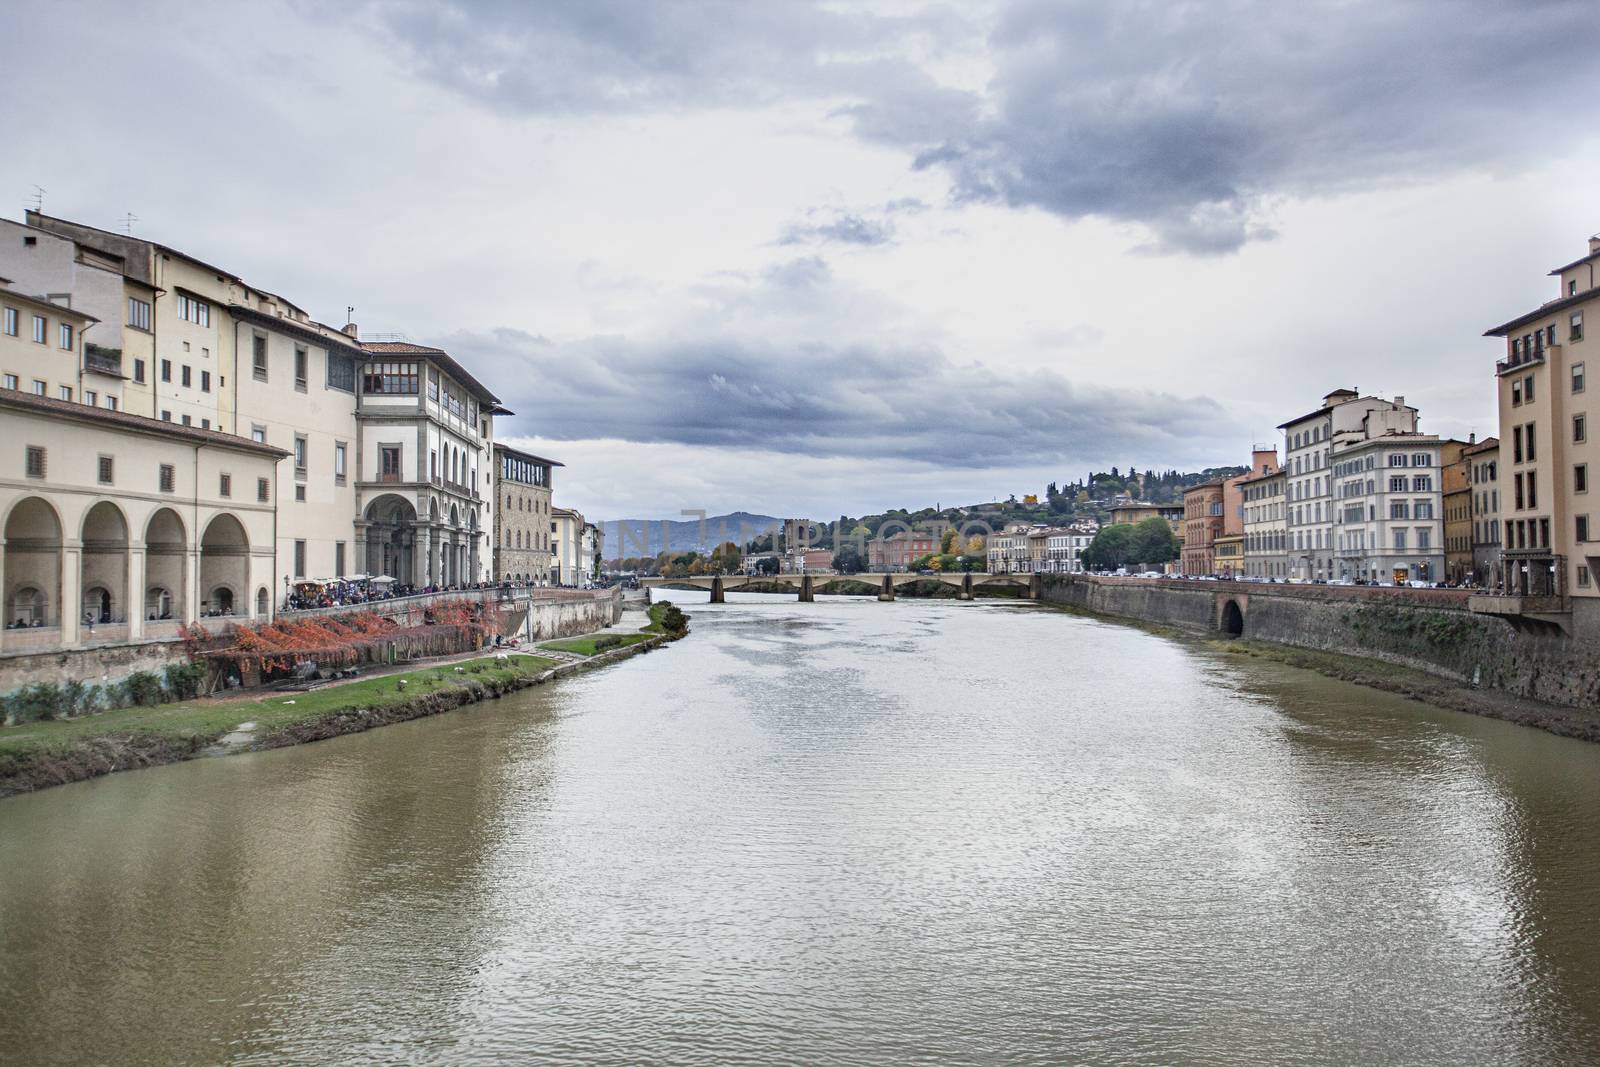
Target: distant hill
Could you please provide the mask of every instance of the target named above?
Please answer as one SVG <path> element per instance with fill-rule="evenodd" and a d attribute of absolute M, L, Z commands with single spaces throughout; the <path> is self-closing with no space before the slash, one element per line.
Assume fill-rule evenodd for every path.
<path fill-rule="evenodd" d="M 708 516 L 703 524 L 697 519 L 609 519 L 599 523 L 604 535 L 604 553 L 609 558 L 652 555 L 664 550 L 709 552 L 723 541 L 731 540 L 741 545 L 762 533 L 781 529 L 783 520 L 773 516 L 737 511 L 724 515 Z"/>

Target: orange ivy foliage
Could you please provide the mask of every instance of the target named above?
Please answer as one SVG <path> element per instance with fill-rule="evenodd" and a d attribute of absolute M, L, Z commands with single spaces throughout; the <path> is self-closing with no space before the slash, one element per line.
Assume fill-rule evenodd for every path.
<path fill-rule="evenodd" d="M 237 624 L 226 634 L 230 642 L 222 647 L 202 650 L 199 654 L 210 658 L 235 660 L 242 668 L 289 669 L 297 662 L 311 659 L 324 666 L 349 665 L 366 660 L 374 650 L 400 628 L 393 622 L 369 611 L 347 615 L 303 620 L 280 620 L 268 625 Z"/>

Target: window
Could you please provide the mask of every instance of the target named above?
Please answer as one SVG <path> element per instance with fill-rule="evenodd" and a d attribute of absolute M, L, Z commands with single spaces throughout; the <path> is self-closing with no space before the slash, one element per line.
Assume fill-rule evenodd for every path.
<path fill-rule="evenodd" d="M 1587 492 L 1587 468 L 1586 464 L 1576 464 L 1574 468 L 1573 483 L 1575 492 Z"/>
<path fill-rule="evenodd" d="M 296 345 L 294 351 L 294 368 L 295 388 L 300 391 L 305 391 L 307 387 L 308 375 L 308 353 L 306 347 Z"/>
<path fill-rule="evenodd" d="M 17 375 L 8 373 L 4 375 L 4 388 L 11 390 L 17 390 L 19 387 L 19 379 Z"/>
<path fill-rule="evenodd" d="M 383 362 L 366 364 L 363 371 L 362 392 L 369 394 L 414 395 L 418 393 L 418 364 L 414 362 Z"/>
<path fill-rule="evenodd" d="M 58 396 L 61 400 L 70 402 L 73 398 L 73 390 L 71 386 L 62 385 L 58 387 Z"/>
<path fill-rule="evenodd" d="M 1583 336 L 1583 319 L 1582 312 L 1575 312 L 1570 316 L 1569 325 L 1569 340 L 1574 341 L 1581 340 Z"/>
<path fill-rule="evenodd" d="M 200 387 L 203 392 L 211 392 L 211 372 L 203 369 L 200 373 Z"/>
<path fill-rule="evenodd" d="M 1535 397 L 1534 379 L 1532 375 L 1529 375 L 1524 378 L 1523 385 L 1523 394 L 1525 402 L 1532 402 Z"/>
<path fill-rule="evenodd" d="M 334 452 L 334 472 L 336 480 L 342 483 L 346 477 L 347 445 L 343 442 L 336 442 Z"/>
<path fill-rule="evenodd" d="M 1579 542 L 1587 542 L 1589 539 L 1589 517 L 1586 515 L 1579 515 L 1575 517 L 1576 531 L 1576 540 Z"/>
<path fill-rule="evenodd" d="M 150 320 L 151 306 L 148 302 L 131 296 L 128 300 L 128 325 L 146 331 L 150 330 Z"/>
<path fill-rule="evenodd" d="M 1577 568 L 1577 585 L 1586 588 L 1591 584 L 1590 571 L 1588 566 L 1579 564 Z"/>
<path fill-rule="evenodd" d="M 1413 514 L 1416 519 L 1433 519 L 1432 501 L 1428 500 L 1416 500 L 1413 505 Z"/>
<path fill-rule="evenodd" d="M 86 390 L 84 394 L 84 403 L 88 406 L 98 406 L 99 400 L 99 396 L 97 392 L 93 390 Z"/>
<path fill-rule="evenodd" d="M 1391 501 L 1389 518 L 1394 519 L 1405 519 L 1409 518 L 1409 504 L 1405 501 Z"/>
<path fill-rule="evenodd" d="M 210 322 L 210 309 L 209 304 L 180 292 L 177 296 L 179 317 L 185 320 L 204 327 L 208 327 Z"/>
<path fill-rule="evenodd" d="M 1431 529 L 1424 527 L 1419 527 L 1416 529 L 1417 539 L 1417 549 L 1420 551 L 1426 551 L 1430 549 L 1431 545 Z"/>
<path fill-rule="evenodd" d="M 185 426 L 190 426 L 192 423 L 192 417 L 188 414 L 181 415 L 181 423 Z"/>
<path fill-rule="evenodd" d="M 258 478 L 257 491 L 257 498 L 259 502 L 268 502 L 270 498 L 270 483 L 268 478 Z"/>
<path fill-rule="evenodd" d="M 166 493 L 174 492 L 175 480 L 175 466 L 168 464 L 161 464 L 159 470 L 159 478 L 158 483 L 159 491 Z"/>
<path fill-rule="evenodd" d="M 25 458 L 26 462 L 26 476 L 32 478 L 44 478 L 46 473 L 46 450 L 39 446 L 26 446 Z"/>
<path fill-rule="evenodd" d="M 1403 476 L 1394 476 L 1389 479 L 1389 492 L 1402 492 L 1406 491 L 1407 485 L 1407 479 Z"/>
<path fill-rule="evenodd" d="M 1402 453 L 1394 453 L 1389 456 L 1389 467 L 1407 467 L 1408 461 L 1406 454 Z"/>
<path fill-rule="evenodd" d="M 295 484 L 295 498 L 296 502 L 305 502 L 307 498 L 306 493 L 306 486 L 303 484 Z"/>
<path fill-rule="evenodd" d="M 1573 417 L 1572 423 L 1573 427 L 1573 442 L 1580 443 L 1586 441 L 1586 416 L 1581 414 Z"/>
<path fill-rule="evenodd" d="M 293 452 L 295 469 L 300 473 L 304 473 L 307 468 L 307 439 L 305 435 L 296 434 L 294 438 Z"/>
<path fill-rule="evenodd" d="M 1577 280 L 1575 279 L 1569 279 L 1568 284 L 1568 296 L 1575 296 L 1577 292 Z"/>
<path fill-rule="evenodd" d="M 327 387 L 353 393 L 355 389 L 355 359 L 329 351 L 327 355 Z"/>
<path fill-rule="evenodd" d="M 265 427 L 254 423 L 251 430 L 251 437 L 254 442 L 259 443 L 266 443 L 266 431 Z"/>
<path fill-rule="evenodd" d="M 44 316 L 34 315 L 32 321 L 32 340 L 36 343 L 42 344 L 46 343 L 46 334 L 47 324 Z"/>
<path fill-rule="evenodd" d="M 1430 465 L 1429 456 L 1425 453 L 1417 453 L 1412 455 L 1412 466 L 1417 467 L 1425 467 Z"/>
<path fill-rule="evenodd" d="M 1538 508 L 1537 489 L 1537 473 L 1534 471 L 1529 471 L 1526 476 L 1527 498 L 1527 506 L 1530 510 Z"/>
<path fill-rule="evenodd" d="M 162 359 L 160 364 L 161 368 L 161 381 L 169 383 L 172 381 L 172 362 L 168 359 Z"/>
<path fill-rule="evenodd" d="M 439 382 L 438 371 L 434 368 L 430 367 L 427 371 L 427 399 L 437 402 L 439 395 Z"/>
<path fill-rule="evenodd" d="M 34 394 L 41 397 L 46 395 L 47 383 L 42 380 L 35 379 L 32 384 Z"/>
<path fill-rule="evenodd" d="M 382 445 L 380 449 L 380 474 L 386 480 L 399 480 L 401 476 L 401 447 L 397 445 Z"/>
<path fill-rule="evenodd" d="M 346 543 L 342 541 L 335 542 L 335 577 L 343 577 L 345 573 L 346 557 Z"/>
<path fill-rule="evenodd" d="M 1580 362 L 1572 365 L 1571 370 L 1571 391 L 1574 393 L 1580 393 L 1584 391 L 1585 387 L 1585 364 Z"/>
<path fill-rule="evenodd" d="M 192 369 L 190 365 L 182 365 L 180 368 L 180 382 L 182 386 L 187 387 L 192 386 Z"/>
<path fill-rule="evenodd" d="M 72 325 L 67 323 L 60 323 L 58 345 L 60 349 L 69 351 L 73 349 L 74 345 L 74 329 Z"/>
<path fill-rule="evenodd" d="M 1417 475 L 1412 480 L 1412 491 L 1417 492 L 1431 491 L 1432 488 L 1431 475 Z"/>
<path fill-rule="evenodd" d="M 255 380 L 264 382 L 268 381 L 267 339 L 264 335 L 254 334 L 252 342 L 253 376 Z"/>
<path fill-rule="evenodd" d="M 1513 381 L 1511 393 L 1513 406 L 1519 406 L 1523 403 L 1522 392 L 1522 386 L 1520 381 Z"/>
<path fill-rule="evenodd" d="M 146 367 L 145 360 L 141 358 L 135 358 L 133 361 L 133 380 L 137 383 L 144 383 L 146 379 Z"/>
<path fill-rule="evenodd" d="M 298 538 L 294 543 L 293 556 L 295 577 L 306 577 L 306 541 Z"/>
<path fill-rule="evenodd" d="M 19 315 L 17 309 L 10 307 L 4 307 L 4 333 L 9 336 L 17 336 L 19 328 Z"/>
<path fill-rule="evenodd" d="M 1534 462 L 1536 458 L 1535 439 L 1535 428 L 1536 424 L 1530 423 L 1524 427 L 1524 433 L 1525 455 L 1528 462 Z"/>
<path fill-rule="evenodd" d="M 108 395 L 106 398 L 106 408 L 109 410 L 114 411 L 118 410 L 118 398 L 114 395 Z"/>
<path fill-rule="evenodd" d="M 209 418 L 201 418 L 201 429 L 210 429 L 211 426 Z"/>
<path fill-rule="evenodd" d="M 161 413 L 161 420 L 171 422 L 171 410 L 163 409 Z"/>
<path fill-rule="evenodd" d="M 98 480 L 100 484 L 111 485 L 114 481 L 114 456 L 102 454 L 98 456 Z"/>
<path fill-rule="evenodd" d="M 1395 529 L 1392 531 L 1393 539 L 1393 546 L 1396 551 L 1403 552 L 1407 550 L 1407 531 L 1404 529 Z"/>

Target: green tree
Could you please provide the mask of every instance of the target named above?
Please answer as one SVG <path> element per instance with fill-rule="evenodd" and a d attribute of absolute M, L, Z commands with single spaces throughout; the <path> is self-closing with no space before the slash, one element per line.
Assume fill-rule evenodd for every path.
<path fill-rule="evenodd" d="M 948 555 L 958 553 L 960 548 L 960 534 L 955 528 L 947 528 L 941 536 L 940 549 L 941 554 Z"/>
<path fill-rule="evenodd" d="M 1129 562 L 1157 565 L 1177 559 L 1182 548 L 1168 521 L 1159 517 L 1152 517 L 1141 521 L 1133 530 L 1128 544 Z"/>
<path fill-rule="evenodd" d="M 713 573 L 726 574 L 737 574 L 741 568 L 743 556 L 737 545 L 731 541 L 725 541 L 714 549 L 710 558 L 710 569 Z"/>
<path fill-rule="evenodd" d="M 865 568 L 865 563 L 860 552 L 854 545 L 847 544 L 835 552 L 833 564 L 835 570 L 842 574 L 853 574 L 862 572 Z"/>
<path fill-rule="evenodd" d="M 1082 555 L 1084 565 L 1090 570 L 1109 570 L 1124 566 L 1130 559 L 1129 550 L 1134 528 L 1131 524 L 1117 524 L 1101 528 Z"/>

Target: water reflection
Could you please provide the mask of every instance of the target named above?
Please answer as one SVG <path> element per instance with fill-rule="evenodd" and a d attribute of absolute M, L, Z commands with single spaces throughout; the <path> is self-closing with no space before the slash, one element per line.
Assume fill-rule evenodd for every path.
<path fill-rule="evenodd" d="M 727 606 L 696 606 L 692 639 L 613 669 L 459 713 L 306 748 L 133 774 L 0 803 L 0 1001 L 0 1049 L 28 1049 L 30 1062 L 851 1063 L 1567 1063 L 1600 1045 L 1596 936 L 1600 748 L 1443 712 L 1274 665 L 1025 606 L 732 597 Z"/>

